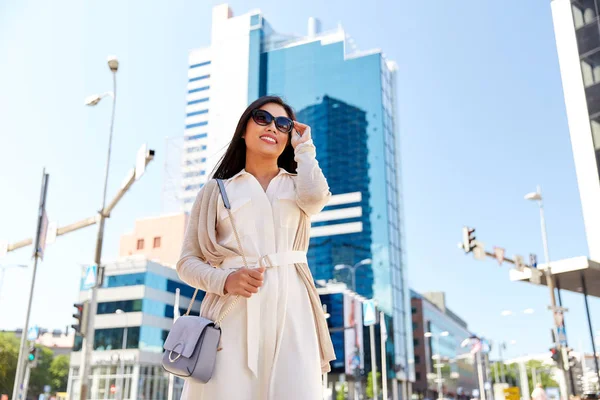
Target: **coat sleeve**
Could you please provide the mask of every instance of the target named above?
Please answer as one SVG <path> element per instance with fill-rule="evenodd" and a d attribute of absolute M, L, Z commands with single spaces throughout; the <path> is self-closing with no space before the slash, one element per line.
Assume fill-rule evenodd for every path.
<path fill-rule="evenodd" d="M 193 287 L 198 288 L 209 293 L 214 293 L 223 296 L 224 292 L 225 281 L 230 273 L 234 272 L 234 270 L 224 270 L 212 266 L 204 260 L 198 239 L 198 228 L 200 212 L 202 189 L 196 198 L 190 214 L 183 242 L 180 259 L 176 266 L 177 271 L 179 276 L 184 282 Z"/>
<path fill-rule="evenodd" d="M 295 159 L 297 163 L 297 175 L 295 179 L 296 187 L 296 198 L 298 206 L 309 216 L 319 213 L 323 209 L 330 199 L 331 195 L 327 181 L 320 168 L 316 156 L 316 149 L 312 140 L 299 144 L 295 150 Z"/>

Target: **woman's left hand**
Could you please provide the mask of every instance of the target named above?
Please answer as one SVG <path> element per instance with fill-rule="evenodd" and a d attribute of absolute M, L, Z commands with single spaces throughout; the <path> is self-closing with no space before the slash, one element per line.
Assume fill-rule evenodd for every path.
<path fill-rule="evenodd" d="M 291 143 L 294 149 L 300 144 L 306 142 L 311 139 L 311 129 L 308 125 L 301 123 L 297 121 L 294 121 L 294 128 L 291 133 L 292 135 Z"/>

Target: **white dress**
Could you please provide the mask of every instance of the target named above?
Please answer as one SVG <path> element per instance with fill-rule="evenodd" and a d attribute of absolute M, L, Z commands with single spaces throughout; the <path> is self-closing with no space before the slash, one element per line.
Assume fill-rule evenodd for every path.
<path fill-rule="evenodd" d="M 243 248 L 251 268 L 256 267 L 258 258 L 270 254 L 276 266 L 265 271 L 263 287 L 250 299 L 241 298 L 222 323 L 222 350 L 218 352 L 213 377 L 206 385 L 186 381 L 181 400 L 313 400 L 322 399 L 321 365 L 315 320 L 306 287 L 293 264 L 306 256 L 292 250 L 302 211 L 309 215 L 319 212 L 329 200 L 329 189 L 316 160 L 314 145 L 310 141 L 297 147 L 298 174 L 294 175 L 283 170 L 272 180 L 265 192 L 256 178 L 244 170 L 225 182 L 231 208 Z M 242 265 L 239 259 L 226 259 L 218 270 L 206 264 L 210 271 L 178 265 L 179 275 L 187 284 L 222 295 L 226 276 Z M 217 241 L 226 248 L 238 249 L 228 214 L 219 199 L 217 215 Z M 305 193 L 301 193 L 300 188 L 309 188 Z"/>

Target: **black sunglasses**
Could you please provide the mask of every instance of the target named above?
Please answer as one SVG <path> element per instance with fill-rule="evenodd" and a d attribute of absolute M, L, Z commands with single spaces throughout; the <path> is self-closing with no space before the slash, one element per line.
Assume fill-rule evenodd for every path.
<path fill-rule="evenodd" d="M 292 130 L 294 126 L 293 121 L 289 118 L 281 116 L 276 118 L 267 111 L 260 109 L 254 109 L 251 114 L 253 119 L 255 123 L 261 126 L 265 126 L 270 125 L 274 120 L 276 128 L 281 132 L 289 134 Z"/>

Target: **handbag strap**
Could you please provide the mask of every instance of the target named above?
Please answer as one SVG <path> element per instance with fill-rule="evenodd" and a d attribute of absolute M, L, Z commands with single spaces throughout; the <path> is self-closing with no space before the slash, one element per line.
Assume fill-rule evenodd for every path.
<path fill-rule="evenodd" d="M 231 205 L 229 201 L 223 181 L 220 179 L 216 179 L 217 184 L 218 184 L 223 202 L 226 210 L 227 210 L 234 234 L 238 246 L 238 250 L 241 255 L 245 268 L 249 268 L 247 262 L 236 227 L 231 209 Z M 233 302 L 232 301 L 228 307 L 215 322 L 215 326 L 219 326 L 222 321 L 238 302 L 240 296 L 238 294 Z M 196 289 L 193 295 L 185 315 L 189 315 L 199 289 Z"/>

